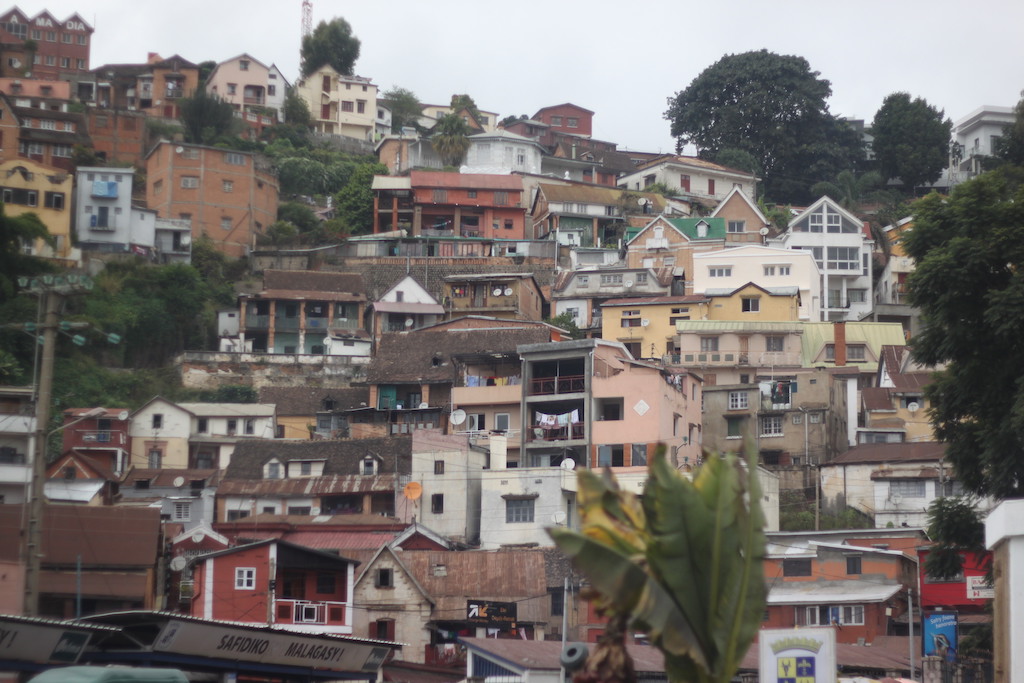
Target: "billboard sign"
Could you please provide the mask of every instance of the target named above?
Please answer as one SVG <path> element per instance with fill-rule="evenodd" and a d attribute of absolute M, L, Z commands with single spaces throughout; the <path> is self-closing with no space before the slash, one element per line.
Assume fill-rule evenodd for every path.
<path fill-rule="evenodd" d="M 467 605 L 467 621 L 475 625 L 507 630 L 516 628 L 517 614 L 517 605 L 513 602 L 499 602 L 479 600 L 468 600 Z"/>
<path fill-rule="evenodd" d="M 957 630 L 958 622 L 956 612 L 930 612 L 923 615 L 922 642 L 924 656 L 934 656 L 941 657 L 944 661 L 955 662 L 958 647 Z"/>

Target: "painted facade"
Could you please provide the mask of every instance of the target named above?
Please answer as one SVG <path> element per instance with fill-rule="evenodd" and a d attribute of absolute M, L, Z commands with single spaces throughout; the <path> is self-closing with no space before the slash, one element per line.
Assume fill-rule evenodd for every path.
<path fill-rule="evenodd" d="M 694 157 L 665 155 L 640 166 L 633 172 L 618 178 L 618 187 L 639 191 L 657 182 L 672 188 L 675 194 L 692 197 L 716 203 L 726 198 L 733 189 L 737 188 L 749 197 L 755 196 L 757 178 L 748 173 L 716 164 L 706 160 Z"/>
<path fill-rule="evenodd" d="M 283 108 L 286 91 L 288 84 L 274 64 L 269 66 L 248 54 L 244 53 L 217 64 L 206 80 L 206 91 L 227 101 L 239 112 L 272 110 L 277 121 L 282 123 L 284 119 Z"/>
<path fill-rule="evenodd" d="M 378 87 L 368 78 L 340 74 L 329 65 L 324 65 L 307 77 L 296 82 L 295 91 L 308 105 L 314 130 L 323 134 L 336 135 L 370 141 L 374 140 L 376 125 Z"/>
<path fill-rule="evenodd" d="M 11 159 L 0 163 L 0 193 L 2 197 L 4 214 L 11 217 L 29 213 L 36 213 L 56 242 L 51 246 L 41 239 L 29 244 L 22 244 L 22 250 L 36 256 L 66 262 L 75 260 L 71 236 L 73 178 L 66 171 L 24 159 Z"/>

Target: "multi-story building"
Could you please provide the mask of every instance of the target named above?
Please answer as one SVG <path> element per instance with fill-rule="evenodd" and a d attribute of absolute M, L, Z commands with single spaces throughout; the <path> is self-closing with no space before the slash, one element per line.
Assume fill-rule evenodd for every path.
<path fill-rule="evenodd" d="M 668 268 L 656 270 L 648 267 L 626 268 L 616 266 L 604 268 L 584 268 L 560 273 L 552 286 L 552 315 L 568 314 L 579 328 L 591 336 L 598 336 L 603 328 L 603 304 L 610 301 L 629 298 L 644 299 L 654 297 L 665 297 L 677 294 L 672 269 Z"/>
<path fill-rule="evenodd" d="M 118 505 L 160 508 L 161 521 L 185 532 L 195 529 L 208 529 L 214 521 L 216 487 L 220 477 L 220 471 L 216 469 L 153 469 L 134 467 L 122 478 L 118 491 Z"/>
<path fill-rule="evenodd" d="M 504 319 L 540 321 L 544 316 L 546 305 L 542 291 L 532 273 L 495 273 L 452 275 L 444 278 L 445 297 L 443 304 L 448 316 L 481 315 Z"/>
<path fill-rule="evenodd" d="M 494 174 L 522 173 L 533 174 L 540 174 L 544 148 L 534 140 L 517 135 L 503 129 L 498 129 L 492 132 L 479 133 L 468 137 L 469 145 L 462 169 L 465 173 Z"/>
<path fill-rule="evenodd" d="M 420 125 L 428 129 L 434 126 L 438 120 L 450 114 L 461 114 L 472 128 L 481 132 L 495 132 L 499 119 L 499 113 L 491 111 L 478 110 L 478 115 L 474 117 L 470 116 L 468 111 L 456 111 L 450 105 L 422 104 L 422 114 L 419 120 Z"/>
<path fill-rule="evenodd" d="M 0 387 L 0 503 L 24 503 L 29 500 L 28 487 L 31 481 L 32 462 L 35 451 L 35 441 L 36 423 L 34 405 L 35 394 L 32 387 Z"/>
<path fill-rule="evenodd" d="M 707 319 L 724 320 L 756 319 L 782 321 L 802 320 L 811 322 L 820 320 L 820 274 L 812 254 L 777 248 L 748 245 L 701 253 L 692 255 L 693 269 L 690 277 L 693 293 L 717 299 L 708 309 Z M 744 296 L 737 291 L 754 284 L 760 291 Z M 738 306 L 730 308 L 721 298 L 734 298 Z"/>
<path fill-rule="evenodd" d="M 375 176 L 373 181 L 374 199 L 374 234 L 405 228 L 411 235 L 479 237 L 521 240 L 525 238 L 525 207 L 523 201 L 524 188 L 520 176 L 485 174 L 468 174 L 428 171 L 412 171 L 408 177 Z"/>
<path fill-rule="evenodd" d="M 145 154 L 148 149 L 148 138 L 145 113 L 120 109 L 103 109 L 89 106 L 85 114 L 94 152 L 99 159 L 103 159 L 109 164 L 129 164 L 136 167 L 143 167 Z"/>
<path fill-rule="evenodd" d="M 279 188 L 276 175 L 269 161 L 259 154 L 197 145 L 161 141 L 146 156 L 147 191 L 146 198 L 148 207 L 156 211 L 159 217 L 191 220 L 192 238 L 207 237 L 219 251 L 233 257 L 247 256 L 263 230 L 277 219 Z"/>
<path fill-rule="evenodd" d="M 377 101 L 377 87 L 370 79 L 354 75 L 339 74 L 333 67 L 325 64 L 307 77 L 296 82 L 294 91 L 308 104 L 311 114 L 311 123 L 316 131 L 323 134 L 335 135 L 373 141 L 376 127 Z"/>
<path fill-rule="evenodd" d="M 924 389 L 933 381 L 933 370 L 917 364 L 913 359 L 907 346 L 883 346 L 875 386 L 862 389 L 861 417 L 857 431 L 857 443 L 892 443 L 935 440 L 933 426 L 929 418 L 931 406 Z"/>
<path fill-rule="evenodd" d="M 131 244 L 152 248 L 155 242 L 155 214 L 144 210 L 140 211 L 141 216 L 135 215 L 132 206 L 134 168 L 80 166 L 77 170 L 77 181 L 75 193 L 75 226 L 79 241 L 83 248 L 101 251 L 127 251 Z"/>
<path fill-rule="evenodd" d="M 176 120 L 180 115 L 180 100 L 192 94 L 199 84 L 199 66 L 176 54 L 166 59 L 155 53 L 150 53 L 145 64 L 106 64 L 93 70 L 96 84 L 95 104 L 104 109 L 124 109 L 143 112 L 150 116 Z"/>
<path fill-rule="evenodd" d="M 19 157 L 28 159 L 69 172 L 74 169 L 71 157 L 75 146 L 91 147 L 91 141 L 86 131 L 84 114 L 68 111 L 68 101 L 42 98 L 11 97 L 13 121 L 20 127 L 15 137 L 18 142 L 17 153 Z M 4 157 L 9 159 L 13 157 L 13 138 L 4 151 Z"/>
<path fill-rule="evenodd" d="M 758 178 L 752 174 L 727 167 L 695 157 L 672 155 L 666 155 L 641 165 L 634 171 L 619 178 L 618 187 L 639 191 L 656 183 L 660 183 L 672 189 L 674 194 L 716 204 L 727 197 L 735 187 L 750 197 L 755 196 Z"/>
<path fill-rule="evenodd" d="M 0 76 L 31 76 L 42 79 L 72 81 L 87 75 L 90 68 L 91 39 L 94 30 L 77 12 L 61 21 L 45 9 L 30 17 L 16 6 L 0 15 L 0 43 L 4 44 L 4 58 L 0 66 Z"/>
<path fill-rule="evenodd" d="M 985 159 L 996 154 L 998 141 L 1004 134 L 1005 128 L 1016 121 L 1016 113 L 1014 107 L 985 105 L 978 108 L 954 122 L 952 130 L 957 152 L 951 160 L 951 183 L 961 182 L 975 176 L 984 170 Z"/>
<path fill-rule="evenodd" d="M 908 298 L 907 279 L 914 269 L 914 260 L 907 255 L 902 243 L 903 238 L 913 227 L 913 217 L 906 217 L 895 223 L 883 228 L 885 240 L 882 251 L 885 257 L 885 263 L 875 282 L 874 305 L 869 319 L 878 322 L 901 322 L 909 335 L 915 334 L 919 327 L 919 312 L 910 305 Z"/>
<path fill-rule="evenodd" d="M 72 451 L 86 456 L 101 463 L 114 475 L 119 477 L 128 469 L 130 452 L 129 411 L 119 408 L 105 410 L 102 415 L 83 417 L 91 411 L 84 409 L 70 409 L 63 412 L 65 428 L 62 433 L 63 442 L 62 453 Z"/>
<path fill-rule="evenodd" d="M 263 275 L 263 289 L 240 297 L 238 328 L 222 338 L 222 347 L 230 337 L 234 348 L 266 353 L 366 356 L 370 355 L 371 339 L 362 324 L 363 310 L 366 304 L 365 286 L 360 274 L 308 271 L 266 270 Z"/>
<path fill-rule="evenodd" d="M 530 211 L 531 226 L 529 236 L 536 239 L 555 239 L 560 245 L 586 247 L 608 245 L 617 248 L 629 226 L 631 217 L 647 217 L 664 212 L 668 208 L 663 196 L 656 194 L 631 194 L 615 188 L 578 183 L 550 183 L 542 182 L 537 184 Z"/>
<path fill-rule="evenodd" d="M 676 357 L 668 359 L 678 361 L 678 335 L 675 322 L 706 317 L 709 300 L 701 295 L 676 296 L 635 297 L 611 299 L 601 304 L 601 338 L 622 343 L 634 358 L 662 360 L 665 355 Z"/>
<path fill-rule="evenodd" d="M 565 103 L 557 105 L 545 107 L 538 110 L 532 118 L 548 126 L 548 130 L 583 137 L 590 137 L 592 133 L 592 125 L 594 112 L 571 103 Z"/>
<path fill-rule="evenodd" d="M 12 217 L 32 212 L 38 216 L 54 240 L 52 245 L 41 239 L 20 245 L 23 251 L 38 256 L 65 262 L 74 261 L 71 234 L 71 198 L 73 183 L 71 175 L 61 170 L 25 159 L 10 159 L 0 163 L 0 194 L 2 198 L 4 215 Z"/>
<path fill-rule="evenodd" d="M 725 238 L 728 245 L 763 244 L 767 235 L 771 234 L 771 226 L 769 221 L 749 194 L 745 192 L 739 187 L 734 187 L 718 204 L 709 216 L 725 219 L 727 228 Z"/>
<path fill-rule="evenodd" d="M 825 321 L 844 320 L 859 321 L 871 312 L 873 299 L 873 253 L 874 243 L 869 226 L 825 195 L 792 219 L 787 232 L 767 241 L 767 245 L 809 251 L 813 254 L 821 275 L 819 294 L 821 305 L 821 319 Z"/>
<path fill-rule="evenodd" d="M 278 122 L 284 120 L 283 109 L 286 91 L 289 85 L 277 67 L 273 64 L 268 66 L 245 52 L 217 64 L 207 77 L 205 87 L 208 93 L 221 97 L 240 112 L 272 110 Z"/>
<path fill-rule="evenodd" d="M 726 222 L 724 218 L 682 218 L 659 215 L 640 228 L 628 230 L 625 237 L 626 259 L 627 267 L 671 268 L 686 281 L 686 291 L 678 293 L 693 293 L 694 265 L 693 260 L 694 254 L 724 250 L 726 243 Z"/>
<path fill-rule="evenodd" d="M 373 339 L 379 339 L 382 334 L 394 332 L 409 331 L 428 326 L 440 321 L 444 315 L 446 309 L 411 275 L 406 275 L 370 305 L 367 311 L 367 326 L 370 330 Z"/>

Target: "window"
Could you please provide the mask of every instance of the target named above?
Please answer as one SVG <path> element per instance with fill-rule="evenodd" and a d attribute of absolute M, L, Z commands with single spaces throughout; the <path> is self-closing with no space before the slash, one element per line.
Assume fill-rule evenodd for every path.
<path fill-rule="evenodd" d="M 255 418 L 246 418 L 244 424 L 244 433 L 247 435 L 254 435 L 255 431 Z"/>
<path fill-rule="evenodd" d="M 301 476 L 312 476 L 312 462 L 308 461 L 303 461 L 299 463 L 299 472 Z"/>
<path fill-rule="evenodd" d="M 267 479 L 278 479 L 282 478 L 281 471 L 281 464 L 276 462 L 272 462 L 267 464 Z"/>
<path fill-rule="evenodd" d="M 496 413 L 494 417 L 494 431 L 507 432 L 510 428 L 510 413 Z"/>
<path fill-rule="evenodd" d="M 713 196 L 716 192 L 715 179 L 708 178 L 708 194 Z"/>
<path fill-rule="evenodd" d="M 889 498 L 925 498 L 925 480 L 891 480 L 889 483 Z"/>
<path fill-rule="evenodd" d="M 85 59 L 77 58 L 76 61 L 76 68 L 80 70 L 86 69 L 86 63 Z M 83 36 L 79 36 L 79 38 L 83 38 Z"/>
<path fill-rule="evenodd" d="M 622 284 L 623 280 L 622 274 L 602 274 L 600 277 L 600 285 L 609 285 Z"/>
<path fill-rule="evenodd" d="M 195 160 L 200 158 L 200 150 L 196 148 L 192 147 L 186 147 L 183 151 L 181 155 L 183 159 Z"/>
<path fill-rule="evenodd" d="M 162 429 L 163 425 L 163 414 L 156 413 L 152 415 L 151 422 L 151 429 Z"/>
<path fill-rule="evenodd" d="M 445 471 L 445 461 L 441 460 L 434 460 L 434 475 L 443 475 Z"/>
<path fill-rule="evenodd" d="M 819 412 L 811 412 L 808 416 L 808 420 L 810 424 L 820 424 L 822 419 L 822 414 Z"/>
<path fill-rule="evenodd" d="M 44 204 L 46 208 L 57 210 L 64 210 L 64 201 L 65 197 L 63 193 L 53 192 L 46 192 L 44 196 Z"/>
<path fill-rule="evenodd" d="M 767 352 L 782 352 L 784 349 L 784 336 L 778 335 L 770 335 L 765 337 L 765 347 Z"/>
<path fill-rule="evenodd" d="M 600 467 L 621 467 L 625 465 L 624 460 L 623 447 L 620 445 L 602 445 L 598 447 L 598 463 Z"/>
<path fill-rule="evenodd" d="M 188 502 L 174 502 L 172 519 L 175 521 L 189 521 L 190 519 L 191 504 Z"/>
<path fill-rule="evenodd" d="M 747 409 L 749 406 L 749 402 L 748 393 L 745 391 L 731 391 L 728 396 L 729 410 L 736 410 Z"/>
<path fill-rule="evenodd" d="M 233 165 L 245 165 L 245 157 L 243 154 L 235 152 L 226 152 L 224 158 L 226 164 Z"/>
<path fill-rule="evenodd" d="M 803 414 L 798 412 L 792 415 L 792 424 L 797 425 L 803 424 Z"/>
<path fill-rule="evenodd" d="M 858 555 L 846 557 L 846 571 L 847 575 L 860 575 L 862 572 L 862 557 Z"/>
<path fill-rule="evenodd" d="M 71 33 L 61 32 L 61 42 L 67 44 L 71 44 L 73 41 L 73 37 Z"/>
<path fill-rule="evenodd" d="M 551 116 L 551 126 L 562 126 L 563 122 L 563 116 Z"/>
<path fill-rule="evenodd" d="M 378 568 L 375 575 L 375 587 L 394 587 L 393 574 L 393 568 Z"/>
<path fill-rule="evenodd" d="M 637 467 L 638 466 L 647 466 L 647 451 L 648 449 L 647 444 L 631 444 L 631 466 Z"/>
<path fill-rule="evenodd" d="M 443 189 L 434 189 L 432 193 L 434 203 L 443 203 L 447 202 L 447 191 Z"/>
<path fill-rule="evenodd" d="M 853 361 L 862 361 L 866 360 L 866 347 L 863 345 L 848 345 L 847 350 L 847 359 Z"/>
<path fill-rule="evenodd" d="M 222 192 L 229 193 L 233 192 L 233 185 L 234 185 L 233 181 L 225 180 L 222 183 Z"/>
<path fill-rule="evenodd" d="M 719 350 L 718 337 L 700 337 L 700 352 L 716 352 Z"/>
<path fill-rule="evenodd" d="M 743 233 L 745 230 L 745 220 L 729 220 L 727 226 L 727 231 L 730 233 Z"/>
<path fill-rule="evenodd" d="M 506 523 L 532 523 L 534 520 L 534 509 L 535 499 L 531 498 L 527 499 L 510 499 L 506 500 Z"/>
<path fill-rule="evenodd" d="M 763 272 L 764 276 L 768 277 L 772 277 L 776 275 L 776 266 L 767 266 L 767 265 L 763 267 Z"/>
<path fill-rule="evenodd" d="M 342 112 L 354 112 L 354 101 L 342 101 L 341 106 Z"/>
<path fill-rule="evenodd" d="M 731 267 L 710 267 L 709 270 L 709 277 L 731 277 Z"/>
<path fill-rule="evenodd" d="M 253 590 L 255 587 L 255 580 L 256 568 L 239 567 L 235 569 L 235 590 Z"/>
<path fill-rule="evenodd" d="M 197 432 L 201 434 L 208 433 L 208 418 L 203 417 L 197 419 Z"/>
<path fill-rule="evenodd" d="M 431 499 L 431 512 L 434 514 L 443 514 L 444 510 L 444 494 L 432 494 Z"/>
<path fill-rule="evenodd" d="M 56 130 L 56 122 L 50 119 L 40 119 L 40 129 L 47 130 Z"/>
<path fill-rule="evenodd" d="M 760 300 L 759 297 L 742 297 L 741 301 L 742 303 L 742 312 L 759 312 L 759 304 Z"/>
<path fill-rule="evenodd" d="M 290 515 L 307 516 L 311 514 L 311 506 L 287 506 L 287 514 Z"/>
<path fill-rule="evenodd" d="M 230 96 L 236 95 L 237 91 L 237 84 L 233 83 L 227 83 L 227 94 Z"/>
<path fill-rule="evenodd" d="M 61 68 L 66 68 L 64 69 L 70 68 L 71 62 L 69 57 L 61 57 L 60 60 L 60 64 Z"/>
<path fill-rule="evenodd" d="M 241 71 L 245 71 L 249 70 L 250 62 L 249 60 L 244 60 L 244 59 L 239 61 L 239 68 Z"/>
<path fill-rule="evenodd" d="M 566 122 L 567 127 L 572 128 L 578 128 L 578 118 L 574 117 L 567 117 Z"/>
<path fill-rule="evenodd" d="M 361 114 L 365 113 L 366 105 L 366 100 L 357 100 L 356 104 L 357 112 Z"/>
<path fill-rule="evenodd" d="M 55 31 L 47 31 L 46 34 L 46 41 L 51 42 L 56 42 L 57 36 L 57 35 Z"/>
<path fill-rule="evenodd" d="M 181 187 L 185 189 L 194 189 L 199 187 L 199 180 L 198 176 L 181 176 Z"/>
<path fill-rule="evenodd" d="M 336 578 L 335 574 L 328 572 L 318 572 L 316 582 L 316 592 L 319 594 L 333 594 L 336 590 Z"/>
<path fill-rule="evenodd" d="M 276 96 L 276 85 L 267 85 L 267 93 L 269 97 L 272 97 Z M 270 76 L 273 77 L 273 75 Z"/>
<path fill-rule="evenodd" d="M 375 474 L 375 460 L 371 457 L 367 456 L 362 462 L 362 474 L 367 476 Z"/>
<path fill-rule="evenodd" d="M 726 417 L 727 434 L 727 438 L 732 439 L 738 439 L 742 437 L 742 431 L 743 417 L 733 416 L 731 417 Z"/>
<path fill-rule="evenodd" d="M 467 197 L 473 199 L 477 198 L 477 190 L 468 190 L 467 193 Z M 481 145 L 481 147 L 486 147 L 485 145 Z"/>
<path fill-rule="evenodd" d="M 229 510 L 227 513 L 227 521 L 236 521 L 245 518 L 249 516 L 249 512 L 246 510 Z"/>
<path fill-rule="evenodd" d="M 812 562 L 811 558 L 790 558 L 783 560 L 783 576 L 790 577 L 803 577 L 812 575 Z"/>
<path fill-rule="evenodd" d="M 864 625 L 864 605 L 815 605 L 817 606 L 796 607 L 796 626 L 856 625 Z"/>
<path fill-rule="evenodd" d="M 494 191 L 494 204 L 497 206 L 505 206 L 509 205 L 509 193 L 505 191 Z"/>
<path fill-rule="evenodd" d="M 220 225 L 221 229 L 226 230 L 232 230 L 232 219 L 229 217 L 222 217 Z"/>
<path fill-rule="evenodd" d="M 783 436 L 783 420 L 781 415 L 768 415 L 761 418 L 761 436 L 766 437 L 779 436 Z"/>
<path fill-rule="evenodd" d="M 827 259 L 826 268 L 832 270 L 851 270 L 855 271 L 861 268 L 860 250 L 856 247 L 827 247 Z"/>

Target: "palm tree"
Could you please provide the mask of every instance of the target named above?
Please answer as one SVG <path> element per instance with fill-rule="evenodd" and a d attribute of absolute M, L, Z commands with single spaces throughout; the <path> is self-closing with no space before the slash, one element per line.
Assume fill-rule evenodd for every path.
<path fill-rule="evenodd" d="M 558 528 L 548 530 L 558 547 L 571 558 L 574 566 L 588 579 L 595 606 L 610 618 L 606 634 L 575 680 L 588 683 L 629 681 L 633 667 L 623 645 L 628 627 L 642 631 L 664 654 L 669 680 L 703 683 L 726 683 L 731 680 L 761 624 L 766 592 L 762 571 L 765 546 L 759 488 L 755 477 L 756 453 L 751 452 L 746 465 L 734 455 L 720 456 L 709 454 L 691 483 L 668 463 L 663 445 L 649 464 L 649 477 L 641 501 L 632 492 L 622 491 L 608 470 L 603 476 L 585 469 L 578 472 L 581 531 Z"/>
<path fill-rule="evenodd" d="M 456 114 L 449 114 L 444 116 L 435 124 L 431 138 L 431 142 L 434 149 L 440 157 L 444 165 L 457 167 L 461 164 L 469 145 L 468 137 L 470 130 L 466 122 Z"/>

